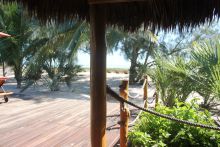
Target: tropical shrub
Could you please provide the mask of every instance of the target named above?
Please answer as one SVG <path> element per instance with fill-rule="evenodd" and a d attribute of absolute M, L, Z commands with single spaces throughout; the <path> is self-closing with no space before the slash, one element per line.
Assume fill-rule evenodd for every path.
<path fill-rule="evenodd" d="M 220 45 L 219 41 L 215 40 L 209 40 L 207 41 L 203 41 L 202 43 L 194 42 L 192 46 L 192 50 L 190 55 L 188 58 L 179 56 L 175 56 L 171 58 L 167 57 L 159 56 L 156 57 L 155 64 L 151 69 L 147 71 L 149 75 L 158 88 L 160 97 L 164 105 L 169 106 L 174 105 L 174 99 L 177 98 L 183 102 L 187 99 L 192 92 L 197 92 L 203 99 L 202 107 L 213 111 L 214 112 L 219 112 L 213 108 L 218 105 L 218 103 L 220 96 Z"/>
<path fill-rule="evenodd" d="M 60 88 L 60 82 L 65 81 L 67 86 L 71 87 L 71 82 L 76 76 L 76 74 L 82 70 L 80 66 L 76 65 L 77 57 L 77 52 L 80 48 L 83 43 L 87 40 L 87 34 L 85 31 L 88 25 L 84 22 L 71 22 L 67 21 L 59 25 L 55 23 L 51 23 L 50 25 L 46 26 L 45 34 L 47 34 L 48 38 L 47 42 L 40 48 L 38 50 L 32 57 L 31 62 L 27 66 L 25 73 L 25 85 L 22 91 L 26 89 L 31 85 L 41 78 L 41 73 L 46 72 L 47 76 L 43 78 L 43 84 L 47 87 L 52 91 L 58 91 Z"/>
<path fill-rule="evenodd" d="M 140 119 L 131 132 L 129 132 L 129 141 L 131 142 L 131 146 L 144 146 L 148 147 L 157 146 L 161 147 L 165 146 L 182 147 L 194 146 L 201 147 L 218 147 L 220 143 L 220 136 L 219 132 L 213 130 L 209 130 L 202 128 L 195 127 L 175 122 L 147 113 L 142 113 Z M 195 103 L 195 99 L 189 103 L 185 103 L 176 101 L 175 106 L 171 107 L 160 106 L 156 107 L 156 111 L 160 113 L 169 115 L 180 119 L 187 120 L 192 122 L 205 124 L 215 126 L 214 122 L 210 114 L 207 110 L 199 111 L 199 106 Z"/>
<path fill-rule="evenodd" d="M 31 61 L 32 55 L 46 42 L 45 38 L 41 37 L 41 35 L 38 35 L 38 30 L 40 29 L 40 25 L 38 21 L 33 17 L 32 18 L 28 16 L 27 12 L 23 8 L 22 6 L 16 3 L 4 4 L 0 0 L 0 31 L 6 32 L 10 34 L 12 36 L 7 38 L 3 39 L 0 40 L 0 55 L 1 61 L 4 61 L 8 66 L 12 67 L 13 72 L 14 70 L 14 75 L 17 82 L 17 88 L 21 88 L 23 79 L 24 77 L 23 73 L 25 69 L 27 64 Z"/>
<path fill-rule="evenodd" d="M 193 62 L 189 61 L 185 61 L 183 58 L 179 57 L 175 57 L 172 59 L 168 59 L 158 56 L 155 61 L 156 64 L 154 68 L 151 68 L 151 70 L 147 70 L 148 74 L 156 85 L 158 89 L 159 94 L 162 101 L 165 106 L 172 106 L 175 104 L 174 101 L 175 98 L 178 98 L 179 101 L 184 102 L 192 91 L 194 90 L 194 87 L 193 76 L 197 76 L 193 74 Z"/>
<path fill-rule="evenodd" d="M 217 101 L 220 100 L 220 44 L 218 40 L 208 40 L 208 41 L 201 43 L 194 43 L 193 47 L 192 58 L 196 64 L 197 65 L 196 70 L 197 68 L 197 75 L 195 78 L 195 91 L 197 91 L 204 99 L 203 107 L 207 108 L 208 109 L 211 107 L 216 105 L 215 100 Z"/>

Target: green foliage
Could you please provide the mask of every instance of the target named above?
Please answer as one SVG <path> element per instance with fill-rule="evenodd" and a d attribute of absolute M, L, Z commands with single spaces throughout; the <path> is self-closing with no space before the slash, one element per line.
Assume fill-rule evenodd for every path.
<path fill-rule="evenodd" d="M 204 105 L 208 106 L 213 100 L 214 99 L 220 99 L 220 42 L 217 40 L 207 40 L 206 42 L 200 43 L 194 43 L 193 47 L 192 58 L 195 62 L 197 66 L 197 75 L 195 79 L 197 86 L 195 87 L 197 92 L 205 98 L 205 102 Z"/>
<path fill-rule="evenodd" d="M 143 65 L 146 66 L 150 58 L 154 55 L 156 48 L 156 46 L 157 38 L 155 34 L 149 30 L 145 30 L 141 29 L 134 33 L 129 33 L 123 32 L 117 29 L 109 29 L 106 36 L 107 40 L 107 45 L 110 52 L 113 52 L 113 48 L 115 50 L 121 49 L 120 50 L 123 54 L 125 58 L 126 59 L 130 61 L 131 65 L 129 71 L 129 83 L 132 84 L 139 82 L 143 75 Z M 140 62 L 144 61 L 143 62 L 143 63 Z"/>
<path fill-rule="evenodd" d="M 159 94 L 161 99 L 166 106 L 170 106 L 174 105 L 174 100 L 176 97 L 180 101 L 184 102 L 192 91 L 194 90 L 193 75 L 194 77 L 193 70 L 193 63 L 190 61 L 185 61 L 183 58 L 179 57 L 173 57 L 175 58 L 169 60 L 158 56 L 155 61 L 156 65 L 155 67 L 148 71 L 148 74 L 156 85 L 159 90 Z"/>
<path fill-rule="evenodd" d="M 218 147 L 220 143 L 220 135 L 217 131 L 200 128 L 182 124 L 175 122 L 147 113 L 142 113 L 139 122 L 135 126 L 133 130 L 129 134 L 129 139 L 133 146 L 144 146 L 148 147 L 157 146 L 161 147 L 165 146 L 182 147 L 190 146 L 201 147 Z M 211 118 L 211 116 L 209 112 L 205 110 L 205 112 L 199 111 L 199 106 L 196 104 L 194 99 L 191 103 L 184 103 L 176 101 L 175 105 L 171 108 L 163 106 L 157 106 L 156 111 L 160 113 L 169 115 L 180 119 L 187 120 L 192 122 L 205 124 L 215 126 L 214 122 Z"/>
<path fill-rule="evenodd" d="M 152 79 L 157 86 L 159 90 L 160 97 L 166 106 L 170 106 L 174 105 L 174 99 L 177 98 L 181 101 L 184 102 L 192 92 L 196 92 L 200 94 L 203 98 L 204 102 L 202 106 L 209 109 L 216 105 L 215 101 L 219 100 L 220 96 L 220 45 L 219 41 L 214 40 L 212 41 L 208 40 L 201 43 L 194 42 L 192 48 L 191 55 L 189 58 L 183 57 L 177 57 L 175 56 L 171 58 L 158 55 L 155 61 L 155 65 L 148 72 L 148 74 Z"/>
<path fill-rule="evenodd" d="M 8 33 L 12 36 L 4 39 L 1 39 L 0 42 L 1 49 L 0 51 L 1 59 L 7 63 L 7 65 L 11 66 L 14 71 L 15 75 L 15 79 L 17 80 L 17 87 L 19 88 L 21 87 L 21 83 L 23 79 L 23 73 L 25 69 L 27 64 L 32 60 L 33 55 L 42 45 L 46 43 L 47 39 L 40 34 L 39 35 L 39 30 L 41 27 L 36 19 L 28 17 L 27 11 L 24 10 L 22 6 L 16 3 L 4 4 L 1 2 L 0 9 L 1 11 L 2 9 L 2 13 L 0 13 L 0 19 L 2 19 L 0 26 L 0 30 L 1 30 Z"/>
<path fill-rule="evenodd" d="M 59 86 L 61 81 L 66 81 L 67 86 L 71 87 L 71 81 L 75 78 L 76 74 L 81 71 L 80 66 L 76 65 L 75 62 L 77 59 L 77 52 L 83 43 L 86 41 L 85 36 L 85 30 L 87 26 L 85 22 L 68 22 L 68 21 L 61 25 L 54 24 L 50 24 L 45 28 L 44 32 L 48 37 L 47 42 L 33 55 L 32 60 L 27 66 L 27 71 L 26 69 L 25 75 L 27 80 L 26 85 L 23 90 L 27 88 L 41 77 L 40 75 L 44 70 L 48 75 L 48 79 L 44 79 L 44 83 L 51 91 L 55 91 L 59 90 L 60 86 Z"/>
<path fill-rule="evenodd" d="M 17 87 L 21 88 L 21 82 L 25 79 L 26 84 L 25 88 L 32 84 L 37 80 L 41 78 L 41 74 L 43 70 L 47 72 L 49 76 L 52 80 L 51 85 L 55 85 L 51 87 L 57 87 L 57 81 L 60 81 L 60 77 L 66 76 L 65 80 L 69 86 L 70 82 L 75 75 L 75 72 L 78 72 L 80 68 L 77 66 L 75 64 L 77 52 L 80 47 L 84 42 L 88 41 L 87 24 L 84 22 L 78 22 L 66 21 L 62 24 L 58 25 L 52 21 L 47 23 L 46 25 L 41 25 L 34 17 L 30 18 L 28 15 L 26 10 L 20 5 L 16 3 L 4 4 L 0 3 L 0 30 L 12 35 L 12 37 L 0 40 L 0 44 L 1 48 L 0 51 L 1 59 L 13 68 L 17 82 Z M 58 88 L 51 88 L 56 89 Z"/>

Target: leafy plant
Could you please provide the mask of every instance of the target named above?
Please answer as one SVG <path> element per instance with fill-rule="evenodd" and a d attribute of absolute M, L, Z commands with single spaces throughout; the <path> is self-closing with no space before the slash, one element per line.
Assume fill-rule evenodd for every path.
<path fill-rule="evenodd" d="M 215 40 L 206 40 L 201 43 L 195 42 L 193 43 L 190 57 L 186 58 L 187 57 L 175 57 L 175 56 L 171 58 L 158 55 L 155 61 L 155 65 L 148 72 L 148 74 L 152 79 L 157 86 L 159 90 L 160 97 L 166 106 L 170 106 L 174 105 L 174 99 L 177 98 L 181 101 L 185 101 L 192 92 L 196 92 L 201 95 L 204 101 L 201 106 L 214 112 L 219 111 L 213 108 L 218 105 L 217 101 L 219 100 L 220 96 L 220 45 L 219 41 Z"/>
<path fill-rule="evenodd" d="M 190 61 L 185 61 L 183 58 L 179 57 L 175 57 L 172 59 L 167 59 L 160 56 L 157 56 L 155 61 L 156 65 L 148 71 L 148 75 L 149 75 L 157 86 L 159 90 L 159 94 L 161 99 L 162 100 L 164 105 L 169 106 L 173 106 L 174 104 L 174 100 L 176 97 L 180 101 L 184 102 L 187 98 L 189 95 L 194 89 L 193 77 L 195 76 L 193 72 L 194 72 L 193 68 L 192 68 L 194 63 Z"/>
<path fill-rule="evenodd" d="M 85 41 L 87 41 L 86 34 L 87 24 L 84 22 L 71 22 L 67 21 L 60 25 L 53 23 L 47 26 L 45 32 L 48 36 L 47 42 L 33 55 L 32 60 L 27 66 L 26 74 L 26 86 L 22 89 L 24 90 L 34 83 L 40 79 L 42 71 L 46 72 L 48 76 L 47 78 L 44 78 L 44 84 L 52 91 L 58 91 L 60 87 L 59 84 L 62 80 L 66 82 L 67 86 L 71 87 L 71 81 L 75 78 L 76 74 L 81 71 L 81 67 L 76 64 L 77 56 L 77 52 Z"/>
<path fill-rule="evenodd" d="M 25 69 L 26 65 L 31 59 L 33 53 L 45 43 L 45 38 L 42 38 L 37 35 L 39 30 L 40 26 L 37 20 L 33 18 L 30 18 L 27 13 L 23 8 L 22 6 L 16 3 L 4 4 L 0 1 L 0 22 L 1 20 L 0 26 L 0 30 L 8 33 L 12 36 L 10 37 L 2 40 L 1 38 L 0 43 L 1 48 L 0 50 L 1 60 L 7 63 L 7 65 L 11 66 L 14 72 L 16 81 L 17 81 L 17 87 L 20 89 L 23 78 L 23 72 Z"/>
<path fill-rule="evenodd" d="M 154 54 L 157 46 L 157 38 L 155 34 L 149 30 L 145 30 L 141 29 L 139 30 L 135 33 L 128 33 L 117 30 L 113 29 L 115 30 L 109 30 L 106 35 L 108 48 L 111 50 L 115 49 L 116 50 L 120 49 L 120 50 L 124 55 L 126 59 L 130 61 L 131 64 L 129 70 L 129 82 L 130 84 L 134 84 L 140 80 L 142 78 L 143 74 L 143 69 L 141 65 L 140 61 L 143 60 L 143 64 L 145 67 L 148 63 L 150 59 Z"/>
<path fill-rule="evenodd" d="M 148 147 L 157 146 L 161 147 L 164 146 L 183 147 L 187 146 L 208 147 L 218 147 L 220 143 L 220 135 L 217 131 L 200 128 L 182 124 L 175 122 L 147 113 L 142 113 L 139 122 L 135 126 L 133 130 L 129 134 L 129 141 L 131 141 L 132 146 L 144 146 Z M 171 108 L 163 106 L 156 107 L 156 111 L 160 113 L 169 115 L 180 119 L 187 120 L 192 122 L 205 124 L 215 126 L 214 122 L 210 114 L 207 110 L 203 111 L 199 111 L 199 107 L 196 103 L 195 99 L 189 103 L 185 103 L 176 101 L 175 105 Z"/>
<path fill-rule="evenodd" d="M 195 77 L 196 83 L 197 86 L 195 87 L 197 92 L 204 98 L 204 102 L 203 106 L 206 108 L 210 108 L 213 104 L 214 100 L 219 100 L 220 96 L 220 48 L 220 44 L 218 40 L 208 40 L 202 43 L 194 43 L 193 47 L 194 51 L 192 53 L 192 58 L 196 64 L 197 66 L 197 76 Z"/>

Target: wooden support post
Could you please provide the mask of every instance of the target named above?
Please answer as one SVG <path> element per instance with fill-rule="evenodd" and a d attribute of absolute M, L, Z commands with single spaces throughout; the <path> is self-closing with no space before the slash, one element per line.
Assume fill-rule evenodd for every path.
<path fill-rule="evenodd" d="M 144 95 L 143 98 L 145 102 L 144 107 L 147 108 L 148 108 L 148 76 L 145 76 L 145 78 L 143 86 L 143 91 Z"/>
<path fill-rule="evenodd" d="M 91 121 L 91 146 L 94 147 L 105 147 L 106 145 L 106 53 L 105 32 L 106 27 L 105 22 L 105 12 L 102 6 L 98 5 L 90 5 L 90 22 L 91 36 L 90 43 L 91 47 L 90 78 L 90 85 L 91 107 L 91 113 L 90 117 Z"/>
<path fill-rule="evenodd" d="M 129 109 L 123 104 L 125 103 L 121 103 L 120 106 L 120 147 L 127 147 L 128 140 L 127 136 L 128 138 L 128 130 L 129 118 L 130 114 Z M 127 100 L 128 100 L 128 80 L 123 80 L 121 85 L 120 86 L 120 96 Z"/>
<path fill-rule="evenodd" d="M 128 141 L 128 132 L 129 118 L 130 114 L 129 110 L 125 105 L 124 108 L 121 108 L 120 113 L 120 147 L 127 147 Z"/>
<path fill-rule="evenodd" d="M 122 82 L 120 86 L 120 90 L 119 93 L 120 91 L 120 96 L 127 100 L 128 100 L 128 90 L 129 84 L 128 80 L 122 80 Z"/>

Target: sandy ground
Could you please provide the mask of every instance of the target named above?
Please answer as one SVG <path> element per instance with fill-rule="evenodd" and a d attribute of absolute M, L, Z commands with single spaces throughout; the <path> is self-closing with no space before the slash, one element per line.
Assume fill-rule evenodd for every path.
<path fill-rule="evenodd" d="M 61 87 L 59 91 L 50 91 L 50 89 L 44 84 L 42 84 L 46 81 L 42 80 L 38 81 L 37 83 L 29 88 L 23 92 L 19 92 L 21 90 L 16 88 L 16 82 L 14 78 L 13 74 L 10 68 L 7 68 L 6 71 L 9 78 L 4 85 L 5 89 L 8 91 L 13 91 L 14 93 L 13 97 L 16 98 L 24 100 L 32 100 L 38 103 L 45 101 L 49 99 L 57 99 L 61 98 L 70 99 L 74 98 L 75 99 L 90 99 L 90 82 L 90 76 L 89 72 L 84 72 L 78 73 L 76 80 L 72 82 L 72 86 L 71 88 L 67 87 L 65 83 L 61 83 L 60 87 Z M 128 74 L 118 73 L 107 73 L 107 83 L 114 91 L 118 92 L 119 90 L 119 86 L 122 80 L 128 80 Z M 134 97 L 136 97 L 136 99 L 132 99 L 132 97 L 130 100 L 138 104 L 142 105 L 143 101 L 142 102 L 143 92 L 142 85 L 138 84 L 134 85 L 130 85 L 129 90 L 129 94 Z M 202 97 L 197 93 L 195 92 L 191 94 L 187 100 L 187 102 L 194 98 L 198 98 L 199 100 L 198 102 L 199 104 L 203 102 Z M 155 87 L 148 87 L 149 96 L 149 100 L 150 102 L 153 98 L 152 96 L 155 91 Z M 108 102 L 115 101 L 112 97 L 111 99 L 107 94 L 107 98 Z M 2 72 L 2 71 L 1 67 L 0 70 L 0 76 Z M 149 105 L 153 107 L 154 104 Z M 152 86 L 150 79 L 149 82 Z M 219 105 L 218 110 L 220 107 Z"/>
<path fill-rule="evenodd" d="M 72 82 L 72 86 L 71 87 L 67 87 L 65 83 L 61 83 L 60 86 L 60 90 L 58 91 L 50 91 L 50 90 L 46 85 L 44 80 L 41 80 L 36 83 L 32 86 L 27 89 L 23 92 L 20 92 L 21 89 L 17 89 L 16 86 L 16 82 L 13 76 L 12 72 L 8 72 L 7 77 L 10 77 L 9 78 L 4 85 L 5 90 L 8 91 L 12 91 L 14 92 L 13 97 L 20 99 L 27 100 L 34 100 L 36 103 L 44 101 L 50 99 L 55 99 L 64 98 L 69 99 L 73 98 L 84 99 L 90 99 L 90 94 L 89 96 L 90 90 L 90 77 L 89 72 L 80 72 L 76 78 L 76 80 Z M 119 84 L 120 86 L 122 80 L 128 80 L 128 74 L 116 73 L 107 73 L 107 83 L 114 91 L 118 92 L 119 90 Z M 138 98 L 134 100 L 139 103 L 142 103 L 143 91 L 142 86 L 141 84 L 137 84 L 135 85 L 131 85 L 129 88 L 129 94 L 132 96 Z M 153 87 L 149 87 L 150 97 L 151 100 L 153 93 Z M 107 100 L 110 101 L 114 101 L 114 99 L 113 99 L 108 96 L 107 95 Z M 1 74 L 1 69 L 0 72 Z"/>

